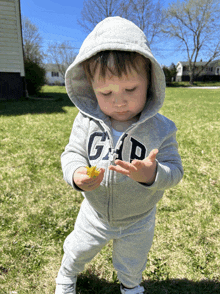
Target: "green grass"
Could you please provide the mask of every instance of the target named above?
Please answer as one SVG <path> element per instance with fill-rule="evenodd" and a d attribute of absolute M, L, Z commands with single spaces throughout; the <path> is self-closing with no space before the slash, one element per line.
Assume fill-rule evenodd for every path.
<path fill-rule="evenodd" d="M 13 102 L 9 101 L 0 102 L 0 232 L 0 293 L 45 293 L 49 294 L 54 293 L 56 277 L 62 257 L 62 246 L 65 238 L 72 230 L 82 199 L 81 193 L 76 193 L 64 182 L 60 165 L 60 156 L 69 139 L 73 121 L 78 111 L 70 102 L 63 87 L 43 87 L 43 95 L 49 98 L 54 96 L 55 100 L 32 99 Z M 220 293 L 220 204 L 219 199 L 220 176 L 219 172 L 220 146 L 219 134 L 220 122 L 220 90 L 194 90 L 182 88 L 167 88 L 166 99 L 161 113 L 174 120 L 178 128 L 177 138 L 185 172 L 183 180 L 175 187 L 165 192 L 163 199 L 158 203 L 155 235 L 146 269 L 143 274 L 143 284 L 147 293 Z M 110 293 L 119 294 L 119 283 L 112 264 L 111 253 L 112 246 L 110 242 L 85 269 L 78 279 L 78 293 Z"/>
<path fill-rule="evenodd" d="M 197 81 L 199 82 L 195 81 L 192 86 L 189 82 L 185 81 L 186 82 L 172 82 L 167 84 L 168 87 L 220 87 L 220 81 L 213 81 L 203 82 Z"/>

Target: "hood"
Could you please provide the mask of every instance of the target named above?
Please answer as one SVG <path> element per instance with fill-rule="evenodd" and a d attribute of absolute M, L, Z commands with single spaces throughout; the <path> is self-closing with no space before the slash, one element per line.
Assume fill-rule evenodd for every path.
<path fill-rule="evenodd" d="M 147 40 L 145 35 L 141 29 L 132 22 L 123 18 L 116 16 L 118 17 L 109 17 L 100 22 L 88 36 L 83 43 L 77 56 L 73 63 L 69 67 L 66 72 L 65 78 L 65 82 L 68 96 L 77 108 L 83 113 L 97 120 L 102 120 L 106 122 L 110 119 L 100 110 L 92 87 L 87 80 L 81 63 L 101 51 L 110 50 L 132 51 L 137 52 L 145 57 L 149 58 L 151 62 L 151 98 L 146 104 L 138 121 L 144 121 L 155 115 L 159 110 L 162 107 L 165 96 L 165 77 L 163 71 L 147 45 Z"/>

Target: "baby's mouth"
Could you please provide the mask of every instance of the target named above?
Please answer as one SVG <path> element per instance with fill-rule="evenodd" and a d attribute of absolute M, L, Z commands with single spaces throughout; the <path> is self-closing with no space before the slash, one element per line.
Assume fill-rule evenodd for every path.
<path fill-rule="evenodd" d="M 127 111 L 123 111 L 121 112 L 117 112 L 117 114 L 123 114 L 127 113 Z"/>

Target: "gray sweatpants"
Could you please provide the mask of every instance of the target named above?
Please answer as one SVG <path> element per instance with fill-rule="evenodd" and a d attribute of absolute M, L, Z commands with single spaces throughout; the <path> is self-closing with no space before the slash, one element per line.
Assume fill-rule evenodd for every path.
<path fill-rule="evenodd" d="M 81 206 L 75 225 L 74 230 L 66 239 L 64 243 L 64 254 L 61 266 L 56 281 L 59 284 L 69 284 L 75 282 L 77 274 L 83 271 L 84 265 L 92 260 L 95 256 L 109 241 L 113 239 L 113 263 L 114 267 L 117 271 L 119 281 L 125 286 L 129 288 L 133 288 L 140 284 L 142 277 L 142 273 L 146 266 L 147 260 L 147 256 L 152 244 L 154 232 L 156 207 L 153 208 L 145 218 L 124 227 L 112 227 L 107 222 L 101 221 L 97 217 L 97 215 L 93 214 L 89 208 L 86 200 L 84 200 Z"/>

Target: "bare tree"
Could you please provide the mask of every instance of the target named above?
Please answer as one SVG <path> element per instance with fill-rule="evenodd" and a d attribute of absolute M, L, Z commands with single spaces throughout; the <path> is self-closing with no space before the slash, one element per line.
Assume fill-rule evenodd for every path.
<path fill-rule="evenodd" d="M 157 2 L 154 0 L 131 0 L 128 4 L 130 12 L 129 16 L 127 17 L 131 20 L 143 30 L 147 37 L 149 46 L 150 48 L 153 43 L 155 39 L 155 38 L 159 36 L 161 31 L 160 27 L 163 22 L 163 12 L 162 14 L 163 8 L 163 1 L 159 0 Z"/>
<path fill-rule="evenodd" d="M 117 0 L 88 0 L 86 1 L 84 0 L 82 12 L 81 10 L 81 17 L 78 21 L 78 23 L 87 33 L 91 32 L 94 27 L 101 21 L 107 17 L 119 15 L 117 16 L 121 16 L 122 12 L 121 7 L 121 2 L 123 1 Z"/>
<path fill-rule="evenodd" d="M 80 20 L 78 20 L 79 25 L 81 25 L 88 34 L 100 21 L 101 21 L 107 17 L 112 16 L 121 16 L 132 21 L 144 31 L 147 37 L 149 46 L 151 45 L 160 32 L 160 26 L 163 20 L 162 17 L 162 2 L 164 1 L 158 0 L 157 2 L 154 0 L 88 0 L 84 2 Z"/>
<path fill-rule="evenodd" d="M 24 54 L 25 60 L 28 60 L 34 62 L 38 64 L 42 64 L 45 56 L 42 50 L 42 38 L 40 35 L 38 28 L 31 22 L 29 18 L 22 16 L 22 32 L 23 40 Z"/>
<path fill-rule="evenodd" d="M 66 70 L 68 67 L 74 60 L 76 56 L 76 54 L 74 51 L 75 48 L 71 45 L 69 41 L 65 41 L 61 43 L 56 42 L 50 43 L 48 46 L 48 59 L 49 59 L 51 63 L 56 64 L 58 70 L 61 74 L 64 80 Z"/>
<path fill-rule="evenodd" d="M 186 51 L 189 64 L 190 83 L 192 84 L 195 79 L 210 62 L 220 55 L 220 15 L 219 0 L 186 0 L 181 2 L 178 0 L 177 2 L 170 4 L 168 8 L 164 13 L 166 21 L 163 25 L 162 29 L 165 34 L 172 39 L 176 39 L 179 43 L 179 49 L 184 48 Z M 198 58 L 201 58 L 200 53 L 207 59 L 207 63 L 203 67 L 199 73 L 195 74 L 195 67 Z"/>

